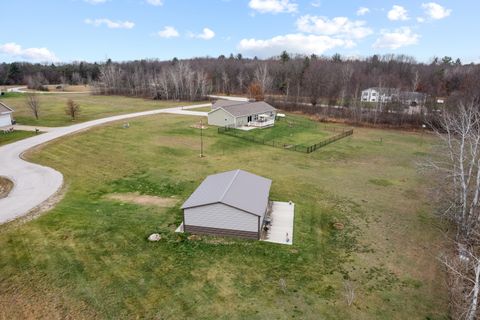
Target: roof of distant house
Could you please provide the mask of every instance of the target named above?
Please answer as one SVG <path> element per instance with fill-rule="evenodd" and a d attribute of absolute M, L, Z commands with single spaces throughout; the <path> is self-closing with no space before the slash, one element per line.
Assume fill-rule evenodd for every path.
<path fill-rule="evenodd" d="M 13 112 L 13 109 L 12 109 L 6 105 L 2 102 L 0 102 L 0 114 L 8 114 Z"/>
<path fill-rule="evenodd" d="M 237 117 L 268 112 L 272 112 L 277 110 L 274 107 L 263 101 L 252 102 L 236 101 L 218 100 L 213 104 L 211 113 L 220 108 L 231 114 L 232 116 Z"/>
<path fill-rule="evenodd" d="M 192 194 L 180 208 L 185 209 L 205 205 L 217 203 L 222 203 L 261 217 L 264 215 L 268 204 L 269 193 L 272 181 L 266 178 L 239 169 L 208 176 Z"/>

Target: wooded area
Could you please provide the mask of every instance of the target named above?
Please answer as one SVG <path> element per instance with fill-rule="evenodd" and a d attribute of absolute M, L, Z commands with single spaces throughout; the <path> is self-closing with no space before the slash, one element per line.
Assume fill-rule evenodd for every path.
<path fill-rule="evenodd" d="M 168 100 L 199 100 L 211 93 L 231 95 L 247 95 L 256 99 L 266 99 L 277 107 L 291 111 L 299 111 L 317 115 L 323 118 L 343 118 L 352 123 L 382 124 L 395 126 L 418 125 L 423 122 L 424 114 L 431 114 L 444 105 L 457 105 L 459 99 L 474 99 L 480 91 L 480 66 L 473 64 L 463 65 L 459 59 L 455 60 L 449 57 L 435 58 L 429 63 L 419 63 L 414 58 L 403 55 L 376 55 L 362 59 L 345 59 L 337 54 L 331 57 L 317 56 L 292 56 L 284 51 L 280 56 L 264 60 L 243 58 L 240 54 L 215 58 L 198 58 L 183 60 L 174 59 L 170 61 L 148 60 L 121 62 L 88 63 L 84 62 L 58 65 L 47 65 L 23 63 L 0 64 L 0 85 L 27 84 L 35 89 L 47 84 L 92 84 L 97 94 L 109 94 Z M 406 112 L 406 106 L 398 102 L 378 103 L 360 103 L 361 91 L 370 87 L 385 87 L 408 91 L 425 93 L 427 98 L 424 108 L 415 114 Z M 441 106 L 436 101 L 440 98 L 446 103 Z"/>

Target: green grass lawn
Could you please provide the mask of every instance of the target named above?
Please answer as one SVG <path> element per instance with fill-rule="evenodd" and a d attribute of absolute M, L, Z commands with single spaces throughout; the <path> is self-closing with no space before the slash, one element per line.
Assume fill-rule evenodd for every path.
<path fill-rule="evenodd" d="M 253 138 L 256 140 L 265 142 L 274 141 L 278 143 L 297 145 L 305 147 L 321 142 L 327 138 L 335 135 L 341 133 L 344 128 L 338 125 L 321 123 L 312 121 L 305 117 L 293 114 L 287 114 L 286 118 L 277 119 L 273 127 L 263 128 L 259 128 L 247 131 L 239 130 L 235 130 L 235 135 L 240 137 Z"/>
<path fill-rule="evenodd" d="M 16 131 L 10 133 L 4 134 L 0 132 L 0 146 L 30 137 L 35 135 L 35 132 L 14 130 Z"/>
<path fill-rule="evenodd" d="M 57 140 L 26 155 L 29 160 L 61 170 L 66 180 L 66 196 L 53 210 L 28 223 L 0 226 L 0 318 L 13 318 L 187 319 L 447 319 L 448 306 L 443 274 L 436 259 L 442 240 L 442 234 L 433 225 L 433 206 L 428 200 L 429 180 L 419 175 L 414 164 L 431 151 L 432 137 L 409 133 L 358 128 L 353 135 L 310 154 L 290 152 L 218 134 L 215 129 L 204 130 L 205 158 L 199 158 L 199 130 L 190 127 L 198 118 L 173 115 L 160 115 L 132 120 L 129 130 L 115 124 L 102 127 Z M 192 239 L 173 233 L 183 217 L 179 206 L 207 175 L 239 168 L 273 179 L 271 199 L 296 202 L 294 245 L 288 246 L 254 241 L 203 237 Z M 176 206 L 165 208 L 109 200 L 105 194 L 134 192 L 178 199 Z M 344 297 L 344 283 L 347 279 L 354 284 L 356 295 L 354 305 L 348 306 Z M 160 232 L 163 240 L 150 244 L 146 239 L 151 232 Z M 337 221 L 345 226 L 341 231 L 332 227 Z"/>
<path fill-rule="evenodd" d="M 48 126 L 52 127 L 70 125 L 74 123 L 80 122 L 121 114 L 144 111 L 153 109 L 195 104 L 187 102 L 159 101 L 136 98 L 130 98 L 118 96 L 100 96 L 85 94 L 38 94 L 40 101 L 40 115 L 39 120 L 35 119 L 31 111 L 27 106 L 24 94 L 14 93 L 10 93 L 5 97 L 0 97 L 0 101 L 4 102 L 15 110 L 13 115 L 17 123 L 27 125 Z M 65 107 L 68 99 L 72 99 L 80 105 L 81 110 L 77 119 L 73 123 L 65 111 Z"/>

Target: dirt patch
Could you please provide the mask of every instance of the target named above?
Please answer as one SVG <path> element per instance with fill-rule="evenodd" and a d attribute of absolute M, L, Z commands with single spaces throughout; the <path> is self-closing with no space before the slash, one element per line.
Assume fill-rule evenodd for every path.
<path fill-rule="evenodd" d="M 10 180 L 4 177 L 0 177 L 0 199 L 3 198 L 7 197 L 8 193 L 9 194 L 13 187 L 13 182 Z"/>
<path fill-rule="evenodd" d="M 12 284 L 2 283 L 0 286 L 0 319 L 50 319 L 54 320 L 59 319 L 99 319 L 98 315 L 87 305 L 83 302 L 76 299 L 72 299 L 64 289 L 57 289 L 44 285 L 34 284 L 36 285 Z"/>
<path fill-rule="evenodd" d="M 129 203 L 132 203 L 142 205 L 146 205 L 162 207 L 172 207 L 177 203 L 178 199 L 172 198 L 168 198 L 146 195 L 142 195 L 138 193 L 117 193 L 113 194 L 109 194 L 104 197 L 108 199 Z"/>

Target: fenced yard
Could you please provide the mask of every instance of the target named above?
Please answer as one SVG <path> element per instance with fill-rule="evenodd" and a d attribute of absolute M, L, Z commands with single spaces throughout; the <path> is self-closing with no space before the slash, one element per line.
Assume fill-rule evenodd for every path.
<path fill-rule="evenodd" d="M 290 119 L 283 119 L 276 122 L 274 127 L 245 131 L 230 127 L 224 127 L 218 128 L 218 133 L 228 135 L 257 143 L 288 150 L 306 153 L 310 153 L 336 141 L 349 136 L 353 134 L 353 129 L 349 128 L 327 126 L 307 119 L 297 119 L 289 117 Z"/>

